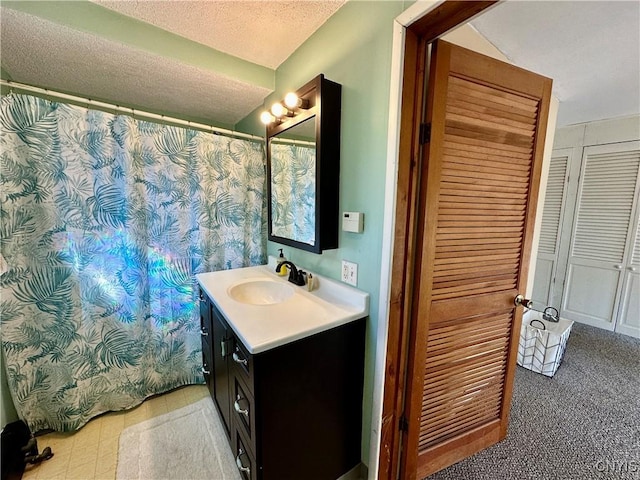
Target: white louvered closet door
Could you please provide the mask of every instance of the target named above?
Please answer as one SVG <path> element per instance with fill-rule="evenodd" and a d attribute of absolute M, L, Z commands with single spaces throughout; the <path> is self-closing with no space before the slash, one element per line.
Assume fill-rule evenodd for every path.
<path fill-rule="evenodd" d="M 633 250 L 630 246 L 635 242 L 636 233 L 640 159 L 640 142 L 635 141 L 608 145 L 584 147 L 576 210 L 576 214 L 569 257 L 561 316 L 605 329 L 614 330 L 620 306 L 626 270 L 630 272 Z"/>
<path fill-rule="evenodd" d="M 631 250 L 630 256 L 631 260 L 624 270 L 623 277 L 622 297 L 619 315 L 615 330 L 620 333 L 640 338 L 640 222 L 637 217 L 640 212 L 640 206 L 637 206 L 635 237 L 633 242 L 630 246 Z"/>
<path fill-rule="evenodd" d="M 565 198 L 568 187 L 568 167 L 571 163 L 571 156 L 573 152 L 573 148 L 553 150 L 551 158 L 544 202 L 543 212 L 532 297 L 536 308 L 549 305 L 557 307 L 553 292 L 554 288 L 560 244 L 560 233 L 563 222 Z M 561 296 L 557 296 L 558 302 Z"/>

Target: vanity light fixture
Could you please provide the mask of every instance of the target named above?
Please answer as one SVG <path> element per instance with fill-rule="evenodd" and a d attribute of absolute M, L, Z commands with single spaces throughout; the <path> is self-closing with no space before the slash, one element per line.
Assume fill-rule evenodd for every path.
<path fill-rule="evenodd" d="M 299 98 L 297 94 L 293 92 L 288 92 L 284 99 L 284 102 L 287 107 L 291 109 L 301 108 L 304 109 L 308 108 L 309 103 L 308 99 Z"/>
<path fill-rule="evenodd" d="M 260 119 L 263 124 L 268 125 L 273 122 L 277 120 L 276 119 L 271 113 L 267 111 L 263 111 L 260 116 Z"/>
<path fill-rule="evenodd" d="M 277 102 L 272 105 L 270 111 L 263 111 L 260 116 L 260 119 L 263 124 L 268 125 L 272 123 L 280 123 L 285 120 L 283 117 L 294 117 L 299 113 L 298 110 L 307 110 L 310 106 L 310 101 L 306 98 L 300 98 L 295 92 L 289 92 L 285 97 L 283 102 Z"/>
<path fill-rule="evenodd" d="M 276 118 L 280 118 L 284 116 L 293 116 L 294 114 L 293 112 L 284 107 L 281 103 L 277 102 L 273 104 L 271 108 L 271 112 Z"/>

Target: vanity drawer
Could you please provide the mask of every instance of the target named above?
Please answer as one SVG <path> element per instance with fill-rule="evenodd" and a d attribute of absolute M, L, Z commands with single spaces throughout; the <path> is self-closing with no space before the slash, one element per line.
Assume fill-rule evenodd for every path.
<path fill-rule="evenodd" d="M 203 353 L 207 351 L 211 361 L 213 349 L 212 348 L 212 335 L 210 331 L 206 332 L 206 334 L 204 333 L 202 329 L 201 330 L 201 341 Z"/>
<path fill-rule="evenodd" d="M 213 376 L 213 366 L 211 354 L 211 350 L 209 346 L 206 341 L 202 341 L 202 357 L 203 361 L 202 372 L 207 386 L 209 390 L 212 396 L 214 391 Z"/>
<path fill-rule="evenodd" d="M 212 329 L 211 316 L 212 314 L 211 309 L 211 305 L 210 301 L 201 288 L 199 292 L 200 306 L 200 331 L 202 339 L 207 341 L 211 346 L 211 335 Z"/>
<path fill-rule="evenodd" d="M 249 354 L 240 341 L 235 337 L 233 344 L 233 348 L 231 357 L 229 361 L 233 372 L 245 381 L 245 383 L 249 386 L 251 390 L 253 389 L 254 367 L 253 356 Z M 253 390 L 249 393 L 253 394 Z"/>
<path fill-rule="evenodd" d="M 255 402 L 253 396 L 240 379 L 235 374 L 232 378 L 233 385 L 232 390 L 233 399 L 232 408 L 233 421 L 236 429 L 241 430 L 247 440 L 246 447 L 255 455 L 256 422 L 255 417 Z"/>
<path fill-rule="evenodd" d="M 245 441 L 237 428 L 234 428 L 233 433 L 233 450 L 236 466 L 240 473 L 241 480 L 258 480 L 258 468 L 254 456 L 246 447 Z"/>

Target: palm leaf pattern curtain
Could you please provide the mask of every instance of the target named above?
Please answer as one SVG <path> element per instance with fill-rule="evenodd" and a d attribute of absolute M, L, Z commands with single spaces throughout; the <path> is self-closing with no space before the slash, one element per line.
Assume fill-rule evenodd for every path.
<path fill-rule="evenodd" d="M 30 96 L 10 94 L 0 100 L 1 137 L 0 279 L 2 344 L 8 381 L 17 411 L 33 430 L 75 430 L 102 412 L 132 407 L 147 397 L 186 384 L 203 383 L 198 298 L 194 273 L 262 264 L 266 261 L 264 148 L 263 144 L 153 123 L 49 101 Z"/>
<path fill-rule="evenodd" d="M 311 245 L 315 245 L 316 177 L 316 147 L 293 144 L 283 144 L 273 141 L 271 145 L 271 196 L 272 234 L 278 236 L 291 239 Z"/>

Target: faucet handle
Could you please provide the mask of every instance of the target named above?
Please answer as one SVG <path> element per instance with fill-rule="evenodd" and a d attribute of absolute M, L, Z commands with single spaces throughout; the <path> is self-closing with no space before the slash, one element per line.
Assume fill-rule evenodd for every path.
<path fill-rule="evenodd" d="M 295 272 L 291 271 L 290 276 L 290 281 L 295 284 L 299 286 L 302 286 L 306 284 L 306 274 L 307 273 L 302 270 L 297 270 L 297 272 Z"/>

